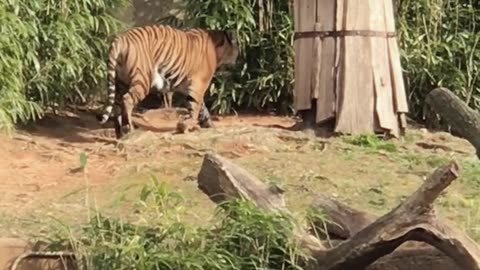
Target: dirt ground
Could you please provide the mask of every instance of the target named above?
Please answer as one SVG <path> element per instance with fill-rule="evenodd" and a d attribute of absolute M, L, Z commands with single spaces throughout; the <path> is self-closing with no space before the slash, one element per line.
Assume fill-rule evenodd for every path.
<path fill-rule="evenodd" d="M 0 219 L 1 224 L 8 215 L 14 219 L 30 216 L 35 209 L 41 208 L 45 205 L 55 205 L 55 200 L 61 196 L 88 187 L 94 189 L 98 187 L 108 189 L 108 185 L 122 173 L 122 169 L 129 166 L 136 166 L 141 162 L 148 163 L 148 159 L 155 159 L 149 154 L 145 157 L 133 160 L 129 156 L 129 151 L 123 151 L 114 145 L 114 135 L 112 127 L 101 127 L 96 121 L 93 115 L 82 111 L 67 111 L 58 115 L 48 114 L 40 121 L 13 134 L 7 135 L 0 135 L 1 144 L 0 155 L 6 157 L 0 163 L 0 213 L 4 214 Z M 136 122 L 144 129 L 154 130 L 155 134 L 148 131 L 132 140 L 142 140 L 142 136 L 167 136 L 159 139 L 170 141 L 175 140 L 175 136 L 186 137 L 191 135 L 174 135 L 173 131 L 176 123 L 177 115 L 173 111 L 163 110 L 149 111 L 140 118 L 136 117 Z M 271 116 L 261 117 L 257 116 L 232 117 L 216 118 L 216 126 L 220 128 L 250 125 L 269 125 L 273 124 L 288 126 L 294 123 L 293 119 Z M 171 144 L 159 148 L 157 154 L 174 161 L 179 156 L 184 156 L 185 145 L 178 145 Z M 232 142 L 232 144 L 225 144 L 226 149 L 232 147 L 231 151 L 242 155 L 250 150 L 240 142 Z M 88 156 L 88 172 L 81 171 L 80 157 L 83 153 Z M 153 119 L 149 123 L 145 122 L 146 117 Z M 136 156 L 140 150 L 134 149 Z"/>
<path fill-rule="evenodd" d="M 108 183 L 118 170 L 128 162 L 127 155 L 114 146 L 114 136 L 112 127 L 101 127 L 95 120 L 92 115 L 84 112 L 64 112 L 58 116 L 50 114 L 32 126 L 28 127 L 12 136 L 1 135 L 0 139 L 2 143 L 0 150 L 0 155 L 6 157 L 0 164 L 0 193 L 4 195 L 0 197 L 0 209 L 17 213 L 23 213 L 40 201 L 47 201 L 61 193 L 65 193 L 84 185 L 84 174 L 79 171 L 80 163 L 79 158 L 82 153 L 88 154 L 88 177 L 89 185 L 94 187 Z M 292 119 L 270 116 L 261 117 L 257 116 L 242 116 L 240 117 L 227 117 L 215 122 L 217 127 L 231 127 L 247 125 L 282 125 L 286 127 L 295 123 Z M 174 136 L 173 132 L 176 122 L 176 114 L 172 112 L 159 110 L 145 114 L 149 118 L 158 117 L 151 121 L 151 126 L 142 119 L 136 118 L 138 123 L 146 125 L 142 127 L 153 130 L 165 129 L 155 133 Z M 168 154 L 173 157 L 182 151 L 181 147 L 169 147 Z M 240 147 L 240 152 L 249 150 L 241 149 L 242 145 L 233 143 L 232 147 Z"/>
<path fill-rule="evenodd" d="M 430 133 L 418 128 L 410 130 L 404 139 L 391 142 L 381 142 L 365 146 L 344 138 L 320 138 L 300 132 L 294 132 L 268 127 L 274 125 L 287 127 L 294 124 L 295 119 L 270 115 L 264 116 L 234 116 L 215 119 L 216 128 L 188 134 L 172 134 L 177 118 L 171 111 L 151 110 L 135 121 L 144 129 L 137 129 L 119 145 L 113 143 L 113 127 L 102 128 L 91 114 L 83 111 L 65 112 L 57 116 L 50 114 L 38 122 L 11 135 L 1 135 L 0 155 L 4 157 L 0 163 L 0 236 L 21 236 L 48 232 L 52 223 L 82 224 L 90 207 L 96 207 L 108 213 L 127 218 L 130 214 L 128 206 L 133 203 L 141 186 L 148 183 L 153 175 L 186 198 L 186 218 L 195 222 L 201 222 L 212 214 L 214 206 L 196 187 L 195 178 L 200 169 L 203 153 L 216 152 L 237 162 L 265 181 L 277 183 L 286 189 L 288 206 L 302 215 L 305 208 L 319 193 L 327 193 L 353 206 L 376 213 L 382 213 L 393 207 L 418 187 L 422 181 L 435 167 L 454 159 L 460 162 L 464 168 L 463 177 L 449 189 L 446 195 L 438 203 L 444 215 L 456 222 L 475 237 L 477 233 L 478 207 L 477 196 L 480 191 L 480 169 L 472 147 L 465 141 L 443 133 Z M 86 156 L 86 166 L 82 169 L 82 156 Z"/>

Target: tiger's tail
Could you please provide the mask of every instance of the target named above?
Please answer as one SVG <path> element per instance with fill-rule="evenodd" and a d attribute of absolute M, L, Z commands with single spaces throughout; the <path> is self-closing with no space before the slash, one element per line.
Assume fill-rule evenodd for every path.
<path fill-rule="evenodd" d="M 105 124 L 109 119 L 112 114 L 115 101 L 116 89 L 115 85 L 116 75 L 116 68 L 118 60 L 119 55 L 121 51 L 121 44 L 119 39 L 115 39 L 111 44 L 109 51 L 109 55 L 107 67 L 108 93 L 108 98 L 107 103 L 104 109 L 102 114 L 97 116 L 97 120 L 98 120 L 100 124 Z"/>

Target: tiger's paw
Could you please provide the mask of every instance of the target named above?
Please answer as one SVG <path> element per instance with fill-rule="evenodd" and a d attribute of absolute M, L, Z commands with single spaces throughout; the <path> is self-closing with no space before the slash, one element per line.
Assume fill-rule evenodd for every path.
<path fill-rule="evenodd" d="M 215 126 L 212 120 L 210 118 L 209 120 L 201 122 L 200 123 L 200 127 L 203 128 L 215 128 Z"/>
<path fill-rule="evenodd" d="M 188 121 L 191 119 L 184 121 L 180 121 L 177 123 L 176 130 L 179 133 L 187 133 L 200 130 L 200 126 L 192 121 Z"/>
<path fill-rule="evenodd" d="M 186 126 L 185 122 L 179 121 L 177 124 L 176 128 L 176 132 L 181 133 L 186 133 L 187 129 L 187 124 Z"/>

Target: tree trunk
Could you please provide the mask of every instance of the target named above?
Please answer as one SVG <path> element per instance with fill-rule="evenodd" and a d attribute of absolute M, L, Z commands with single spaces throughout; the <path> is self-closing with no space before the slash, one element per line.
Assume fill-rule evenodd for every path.
<path fill-rule="evenodd" d="M 432 108 L 435 113 L 436 113 L 450 125 L 459 135 L 467 140 L 475 147 L 477 155 L 480 159 L 480 114 L 466 105 L 462 100 L 449 90 L 445 88 L 436 88 L 429 93 L 426 97 L 426 104 Z"/>

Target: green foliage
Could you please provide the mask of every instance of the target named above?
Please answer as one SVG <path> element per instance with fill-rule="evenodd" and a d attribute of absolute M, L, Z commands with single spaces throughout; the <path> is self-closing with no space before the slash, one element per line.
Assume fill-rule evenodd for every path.
<path fill-rule="evenodd" d="M 53 104 L 62 105 L 68 101 L 74 102 L 98 91 L 105 77 L 105 62 L 108 45 L 107 39 L 110 35 L 118 30 L 120 25 L 118 21 L 109 15 L 107 11 L 121 5 L 126 0 L 93 0 L 73 1 L 61 0 L 31 1 L 10 0 L 0 2 L 0 27 L 2 34 L 0 45 L 0 128 L 9 128 L 18 121 L 24 122 L 37 117 L 42 113 L 42 109 Z"/>
<path fill-rule="evenodd" d="M 23 94 L 25 83 L 22 79 L 24 57 L 28 52 L 28 48 L 24 47 L 25 41 L 35 37 L 35 29 L 27 22 L 23 21 L 10 10 L 7 2 L 0 2 L 0 28 L 2 35 L 0 35 L 0 130 L 10 130 L 16 122 L 39 117 L 42 109 L 35 103 L 27 99 Z"/>
<path fill-rule="evenodd" d="M 476 195 L 480 192 L 478 192 L 480 185 L 480 163 L 476 160 L 472 161 L 463 163 L 463 172 L 462 181 L 467 183 L 472 186 L 475 187 L 472 191 Z"/>
<path fill-rule="evenodd" d="M 402 48 L 402 64 L 408 78 L 410 87 L 409 100 L 412 111 L 416 117 L 420 117 L 426 94 L 438 86 L 447 87 L 473 108 L 480 109 L 480 6 L 478 1 L 464 0 L 445 1 L 441 0 L 403 0 L 397 9 L 398 19 L 399 41 Z"/>
<path fill-rule="evenodd" d="M 170 191 L 167 186 L 152 178 L 152 184 L 141 190 L 139 202 L 135 210 L 142 222 L 130 223 L 96 214 L 85 229 L 79 239 L 71 241 L 78 251 L 86 255 L 87 269 L 223 269 L 300 269 L 299 259 L 304 257 L 288 239 L 292 239 L 293 222 L 289 217 L 277 214 L 266 214 L 251 204 L 240 200 L 224 204 L 218 209 L 214 226 L 210 228 L 192 228 L 179 221 L 175 214 L 182 210 L 180 205 L 183 201 L 179 195 Z M 155 214 L 149 218 L 147 213 L 151 213 L 153 208 Z"/>
<path fill-rule="evenodd" d="M 209 92 L 210 96 L 206 98 L 207 102 L 212 104 L 212 110 L 221 113 L 227 113 L 240 108 L 276 110 L 280 112 L 291 112 L 293 81 L 293 51 L 292 42 L 293 26 L 290 7 L 287 0 L 278 2 L 264 0 L 260 1 L 250 0 L 187 0 L 182 10 L 186 13 L 186 25 L 214 29 L 231 29 L 236 30 L 240 47 L 242 51 L 236 66 L 229 72 L 224 72 L 214 79 Z"/>
<path fill-rule="evenodd" d="M 388 152 L 397 152 L 397 148 L 395 144 L 386 141 L 381 139 L 374 135 L 360 135 L 356 136 L 345 136 L 343 140 L 347 143 L 358 146 L 375 150 L 382 150 Z"/>

